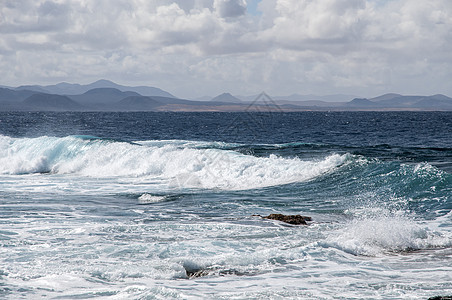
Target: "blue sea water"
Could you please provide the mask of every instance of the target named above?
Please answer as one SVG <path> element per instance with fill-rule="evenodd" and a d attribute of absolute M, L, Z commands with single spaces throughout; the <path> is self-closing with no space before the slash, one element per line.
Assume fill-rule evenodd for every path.
<path fill-rule="evenodd" d="M 360 112 L 236 113 L 47 113 L 0 112 L 0 299 L 86 299 L 425 299 L 438 295 L 452 295 L 452 112 Z M 271 213 L 298 214 L 313 217 L 308 226 L 295 226 L 254 216 Z"/>

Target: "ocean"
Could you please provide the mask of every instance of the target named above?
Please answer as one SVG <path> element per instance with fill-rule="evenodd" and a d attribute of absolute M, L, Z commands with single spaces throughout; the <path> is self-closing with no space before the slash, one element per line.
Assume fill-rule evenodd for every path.
<path fill-rule="evenodd" d="M 320 299 L 427 299 L 431 297 L 452 295 L 452 112 L 279 112 L 203 113 L 143 112 L 130 113 L 72 112 L 0 112 L 0 299 Z M 260 217 L 274 213 L 309 216 L 308 225 L 293 225 Z"/>

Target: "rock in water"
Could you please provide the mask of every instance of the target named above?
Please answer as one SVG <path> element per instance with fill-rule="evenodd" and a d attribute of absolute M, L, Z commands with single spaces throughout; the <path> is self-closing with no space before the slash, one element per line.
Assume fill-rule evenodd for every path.
<path fill-rule="evenodd" d="M 291 215 L 275 214 L 271 214 L 267 216 L 265 216 L 262 218 L 281 221 L 289 224 L 296 225 L 307 225 L 306 221 L 310 221 L 313 220 L 309 217 L 298 215 Z"/>
<path fill-rule="evenodd" d="M 209 275 L 209 271 L 207 270 L 200 270 L 192 272 L 186 270 L 186 274 L 188 278 L 188 279 L 192 279 L 201 277 Z"/>

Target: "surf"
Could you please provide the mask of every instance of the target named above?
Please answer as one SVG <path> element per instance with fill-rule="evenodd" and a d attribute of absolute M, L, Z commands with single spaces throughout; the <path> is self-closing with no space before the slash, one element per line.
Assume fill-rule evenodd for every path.
<path fill-rule="evenodd" d="M 230 190 L 238 190 L 258 188 L 308 181 L 333 171 L 351 159 L 347 154 L 330 154 L 318 159 L 302 159 L 298 157 L 281 157 L 275 154 L 258 157 L 228 149 L 234 145 L 189 141 L 146 141 L 133 143 L 83 136 L 52 137 L 44 136 L 36 138 L 14 138 L 2 136 L 0 140 L 0 174 L 9 175 L 18 175 L 43 173 L 64 175 L 69 174 L 93 178 L 107 178 L 116 177 L 134 179 L 140 179 L 144 181 L 165 181 L 168 185 L 186 188 L 196 188 Z"/>

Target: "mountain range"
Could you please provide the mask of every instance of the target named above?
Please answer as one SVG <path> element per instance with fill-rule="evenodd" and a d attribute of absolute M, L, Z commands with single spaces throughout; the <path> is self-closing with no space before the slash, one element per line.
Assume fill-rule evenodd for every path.
<path fill-rule="evenodd" d="M 155 87 L 141 86 L 137 86 L 133 87 L 120 85 L 115 83 L 111 81 L 102 79 L 87 85 L 73 84 L 64 82 L 53 85 L 42 86 L 38 85 L 26 85 L 17 87 L 12 89 L 17 91 L 24 90 L 51 94 L 70 95 L 77 95 L 82 94 L 90 90 L 100 88 L 111 88 L 116 89 L 120 91 L 126 91 L 135 92 L 144 96 L 157 96 L 170 97 L 174 98 L 174 96 L 167 92 L 161 89 Z"/>
<path fill-rule="evenodd" d="M 344 95 L 331 96 L 297 95 L 270 97 L 265 93 L 255 96 L 234 96 L 229 93 L 224 93 L 210 99 L 198 100 L 189 100 L 177 98 L 168 92 L 158 88 L 143 86 L 130 87 L 121 85 L 105 80 L 100 80 L 87 85 L 63 83 L 45 86 L 34 85 L 15 87 L 0 87 L 0 111 L 304 111 L 308 110 L 313 111 L 395 111 L 407 110 L 414 111 L 452 111 L 452 98 L 440 94 L 429 96 L 408 96 L 391 93 L 368 99 Z M 328 99 L 336 102 L 326 101 Z"/>

